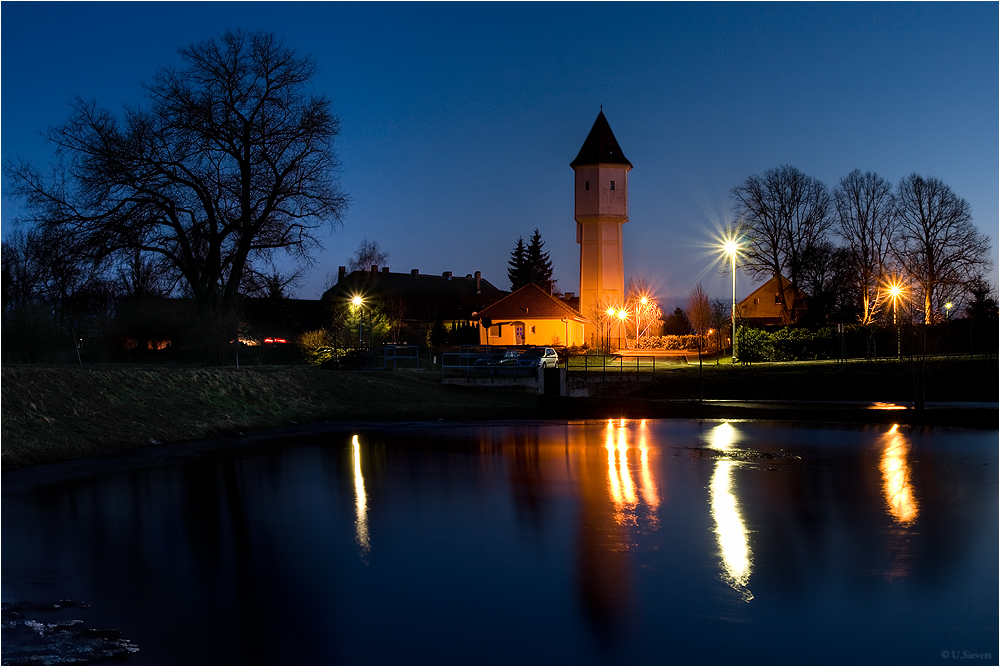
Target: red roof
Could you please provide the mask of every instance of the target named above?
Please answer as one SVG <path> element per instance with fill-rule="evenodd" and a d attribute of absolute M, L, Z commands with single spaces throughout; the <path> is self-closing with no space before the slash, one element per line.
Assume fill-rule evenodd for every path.
<path fill-rule="evenodd" d="M 580 313 L 569 306 L 564 302 L 552 296 L 534 284 L 529 284 L 519 289 L 479 312 L 480 317 L 489 316 L 495 322 L 502 320 L 544 319 L 560 319 L 569 318 L 583 322 L 587 321 Z"/>

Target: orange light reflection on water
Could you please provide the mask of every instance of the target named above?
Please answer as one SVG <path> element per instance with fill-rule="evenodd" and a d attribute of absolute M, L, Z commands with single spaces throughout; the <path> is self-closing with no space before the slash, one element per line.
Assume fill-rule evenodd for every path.
<path fill-rule="evenodd" d="M 915 521 L 919 513 L 919 506 L 914 496 L 912 482 L 912 475 L 908 459 L 911 445 L 898 430 L 898 424 L 895 424 L 889 432 L 885 434 L 882 455 L 879 467 L 883 477 L 883 492 L 889 513 L 897 523 L 907 526 Z"/>
<path fill-rule="evenodd" d="M 616 425 L 614 420 L 608 420 L 605 435 L 605 444 L 608 460 L 608 492 L 616 510 L 618 523 L 635 523 L 635 513 L 641 497 L 650 514 L 650 519 L 655 525 L 655 512 L 660 503 L 659 495 L 651 466 L 645 428 L 645 420 L 631 425 L 628 420 L 620 419 Z M 637 425 L 639 432 L 638 445 L 631 445 L 630 438 L 634 435 L 632 425 Z M 633 473 L 637 473 L 638 487 L 635 477 Z"/>

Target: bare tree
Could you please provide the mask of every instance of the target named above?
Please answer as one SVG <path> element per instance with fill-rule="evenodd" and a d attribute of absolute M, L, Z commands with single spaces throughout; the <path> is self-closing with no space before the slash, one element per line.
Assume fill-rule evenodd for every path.
<path fill-rule="evenodd" d="M 783 322 L 795 322 L 800 305 L 796 302 L 794 290 L 785 290 L 784 277 L 797 285 L 803 265 L 803 257 L 807 249 L 823 240 L 831 224 L 829 215 L 830 197 L 826 187 L 821 181 L 806 175 L 794 167 L 783 165 L 758 175 L 751 176 L 730 191 L 738 218 L 747 235 L 745 267 L 755 277 L 777 278 Z"/>
<path fill-rule="evenodd" d="M 899 227 L 892 246 L 894 254 L 920 289 L 925 324 L 931 324 L 939 314 L 940 304 L 936 298 L 940 291 L 967 283 L 980 272 L 991 266 L 989 238 L 977 230 L 972 222 L 971 208 L 966 200 L 956 196 L 951 188 L 938 179 L 911 174 L 900 181 L 896 192 Z"/>
<path fill-rule="evenodd" d="M 731 308 L 730 304 L 718 299 L 711 300 L 711 324 L 715 332 L 716 345 L 716 349 L 720 351 L 724 349 L 724 341 L 726 337 L 731 337 L 732 333 L 729 329 L 731 329 Z M 717 355 L 716 364 L 719 365 L 719 359 Z"/>
<path fill-rule="evenodd" d="M 653 289 L 648 279 L 639 275 L 639 277 L 630 277 L 626 292 L 626 300 L 625 307 L 627 311 L 633 315 L 633 324 L 637 340 L 645 336 L 659 335 L 658 325 L 661 320 L 663 313 L 659 306 Z"/>
<path fill-rule="evenodd" d="M 840 180 L 833 197 L 839 223 L 838 232 L 846 242 L 850 252 L 852 261 L 857 271 L 857 288 L 860 298 L 861 311 L 860 318 L 861 324 L 868 325 L 873 322 L 887 295 L 885 278 L 889 271 L 891 243 L 897 220 L 895 202 L 891 184 L 885 179 L 872 172 L 864 172 L 856 169 Z"/>
<path fill-rule="evenodd" d="M 693 330 L 702 337 L 711 328 L 712 322 L 712 310 L 710 300 L 699 282 L 689 296 L 686 312 L 689 322 Z"/>
<path fill-rule="evenodd" d="M 382 249 L 377 241 L 369 241 L 366 237 L 359 245 L 349 262 L 349 272 L 360 271 L 368 271 L 371 266 L 381 266 L 385 264 L 389 257 L 388 253 Z"/>
<path fill-rule="evenodd" d="M 146 87 L 149 109 L 124 109 L 121 119 L 94 103 L 76 99 L 70 120 L 46 133 L 64 164 L 48 179 L 27 162 L 5 167 L 18 193 L 25 197 L 37 223 L 85 256 L 97 260 L 120 253 L 138 251 L 158 256 L 181 276 L 184 290 L 193 297 L 205 326 L 205 335 L 216 350 L 235 335 L 233 311 L 240 290 L 255 264 L 268 261 L 281 251 L 308 263 L 310 250 L 319 244 L 314 233 L 320 226 L 338 223 L 348 201 L 335 182 L 338 165 L 332 145 L 341 127 L 326 98 L 306 91 L 316 69 L 312 58 L 299 57 L 271 34 L 236 32 L 179 49 L 185 68 L 164 67 Z"/>

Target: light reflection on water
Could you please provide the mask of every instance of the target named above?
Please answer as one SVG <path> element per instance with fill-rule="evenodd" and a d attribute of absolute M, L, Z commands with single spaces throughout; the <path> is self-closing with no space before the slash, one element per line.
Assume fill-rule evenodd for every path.
<path fill-rule="evenodd" d="M 600 422 L 346 427 L 141 467 L 18 486 L 17 475 L 3 475 L 3 599 L 85 599 L 88 627 L 116 627 L 141 647 L 134 664 L 607 663 L 799 663 L 816 661 L 818 645 L 830 663 L 935 663 L 946 649 L 997 653 L 997 433 L 875 427 L 809 429 L 769 424 L 613 420 Z"/>
<path fill-rule="evenodd" d="M 367 564 L 371 548 L 369 534 L 367 512 L 367 497 L 365 492 L 364 481 L 361 466 L 361 453 L 358 435 L 354 434 L 352 438 L 352 451 L 354 467 L 354 481 L 356 500 L 356 518 L 355 523 L 356 541 L 360 548 L 360 554 L 363 562 Z"/>
<path fill-rule="evenodd" d="M 720 457 L 716 462 L 709 487 L 710 493 L 711 512 L 720 549 L 724 580 L 741 594 L 742 599 L 748 602 L 754 598 L 748 587 L 752 564 L 749 534 L 741 514 L 733 473 L 742 463 Z M 723 452 L 733 451 L 737 437 L 737 430 L 726 422 L 712 429 L 709 435 L 710 447 Z"/>
<path fill-rule="evenodd" d="M 884 437 L 885 443 L 883 448 L 880 469 L 882 473 L 884 493 L 889 512 L 900 525 L 907 526 L 916 521 L 919 511 L 917 502 L 914 496 L 908 457 L 911 446 L 899 429 L 898 425 L 893 425 L 891 429 Z"/>

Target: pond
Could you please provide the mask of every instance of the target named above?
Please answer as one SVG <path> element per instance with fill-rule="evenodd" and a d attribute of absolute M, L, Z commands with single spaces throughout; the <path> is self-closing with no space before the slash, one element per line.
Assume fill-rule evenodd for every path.
<path fill-rule="evenodd" d="M 128 465 L 67 465 L 43 476 L 31 469 L 3 474 L 2 578 L 5 609 L 4 663 L 25 659 L 13 640 L 16 623 L 82 620 L 75 627 L 120 630 L 125 664 L 996 664 L 998 653 L 998 433 L 994 431 L 890 426 L 806 427 L 784 423 L 616 420 L 608 421 L 463 424 L 338 425 L 136 460 Z M 42 637 L 53 626 L 28 625 L 19 630 Z"/>

